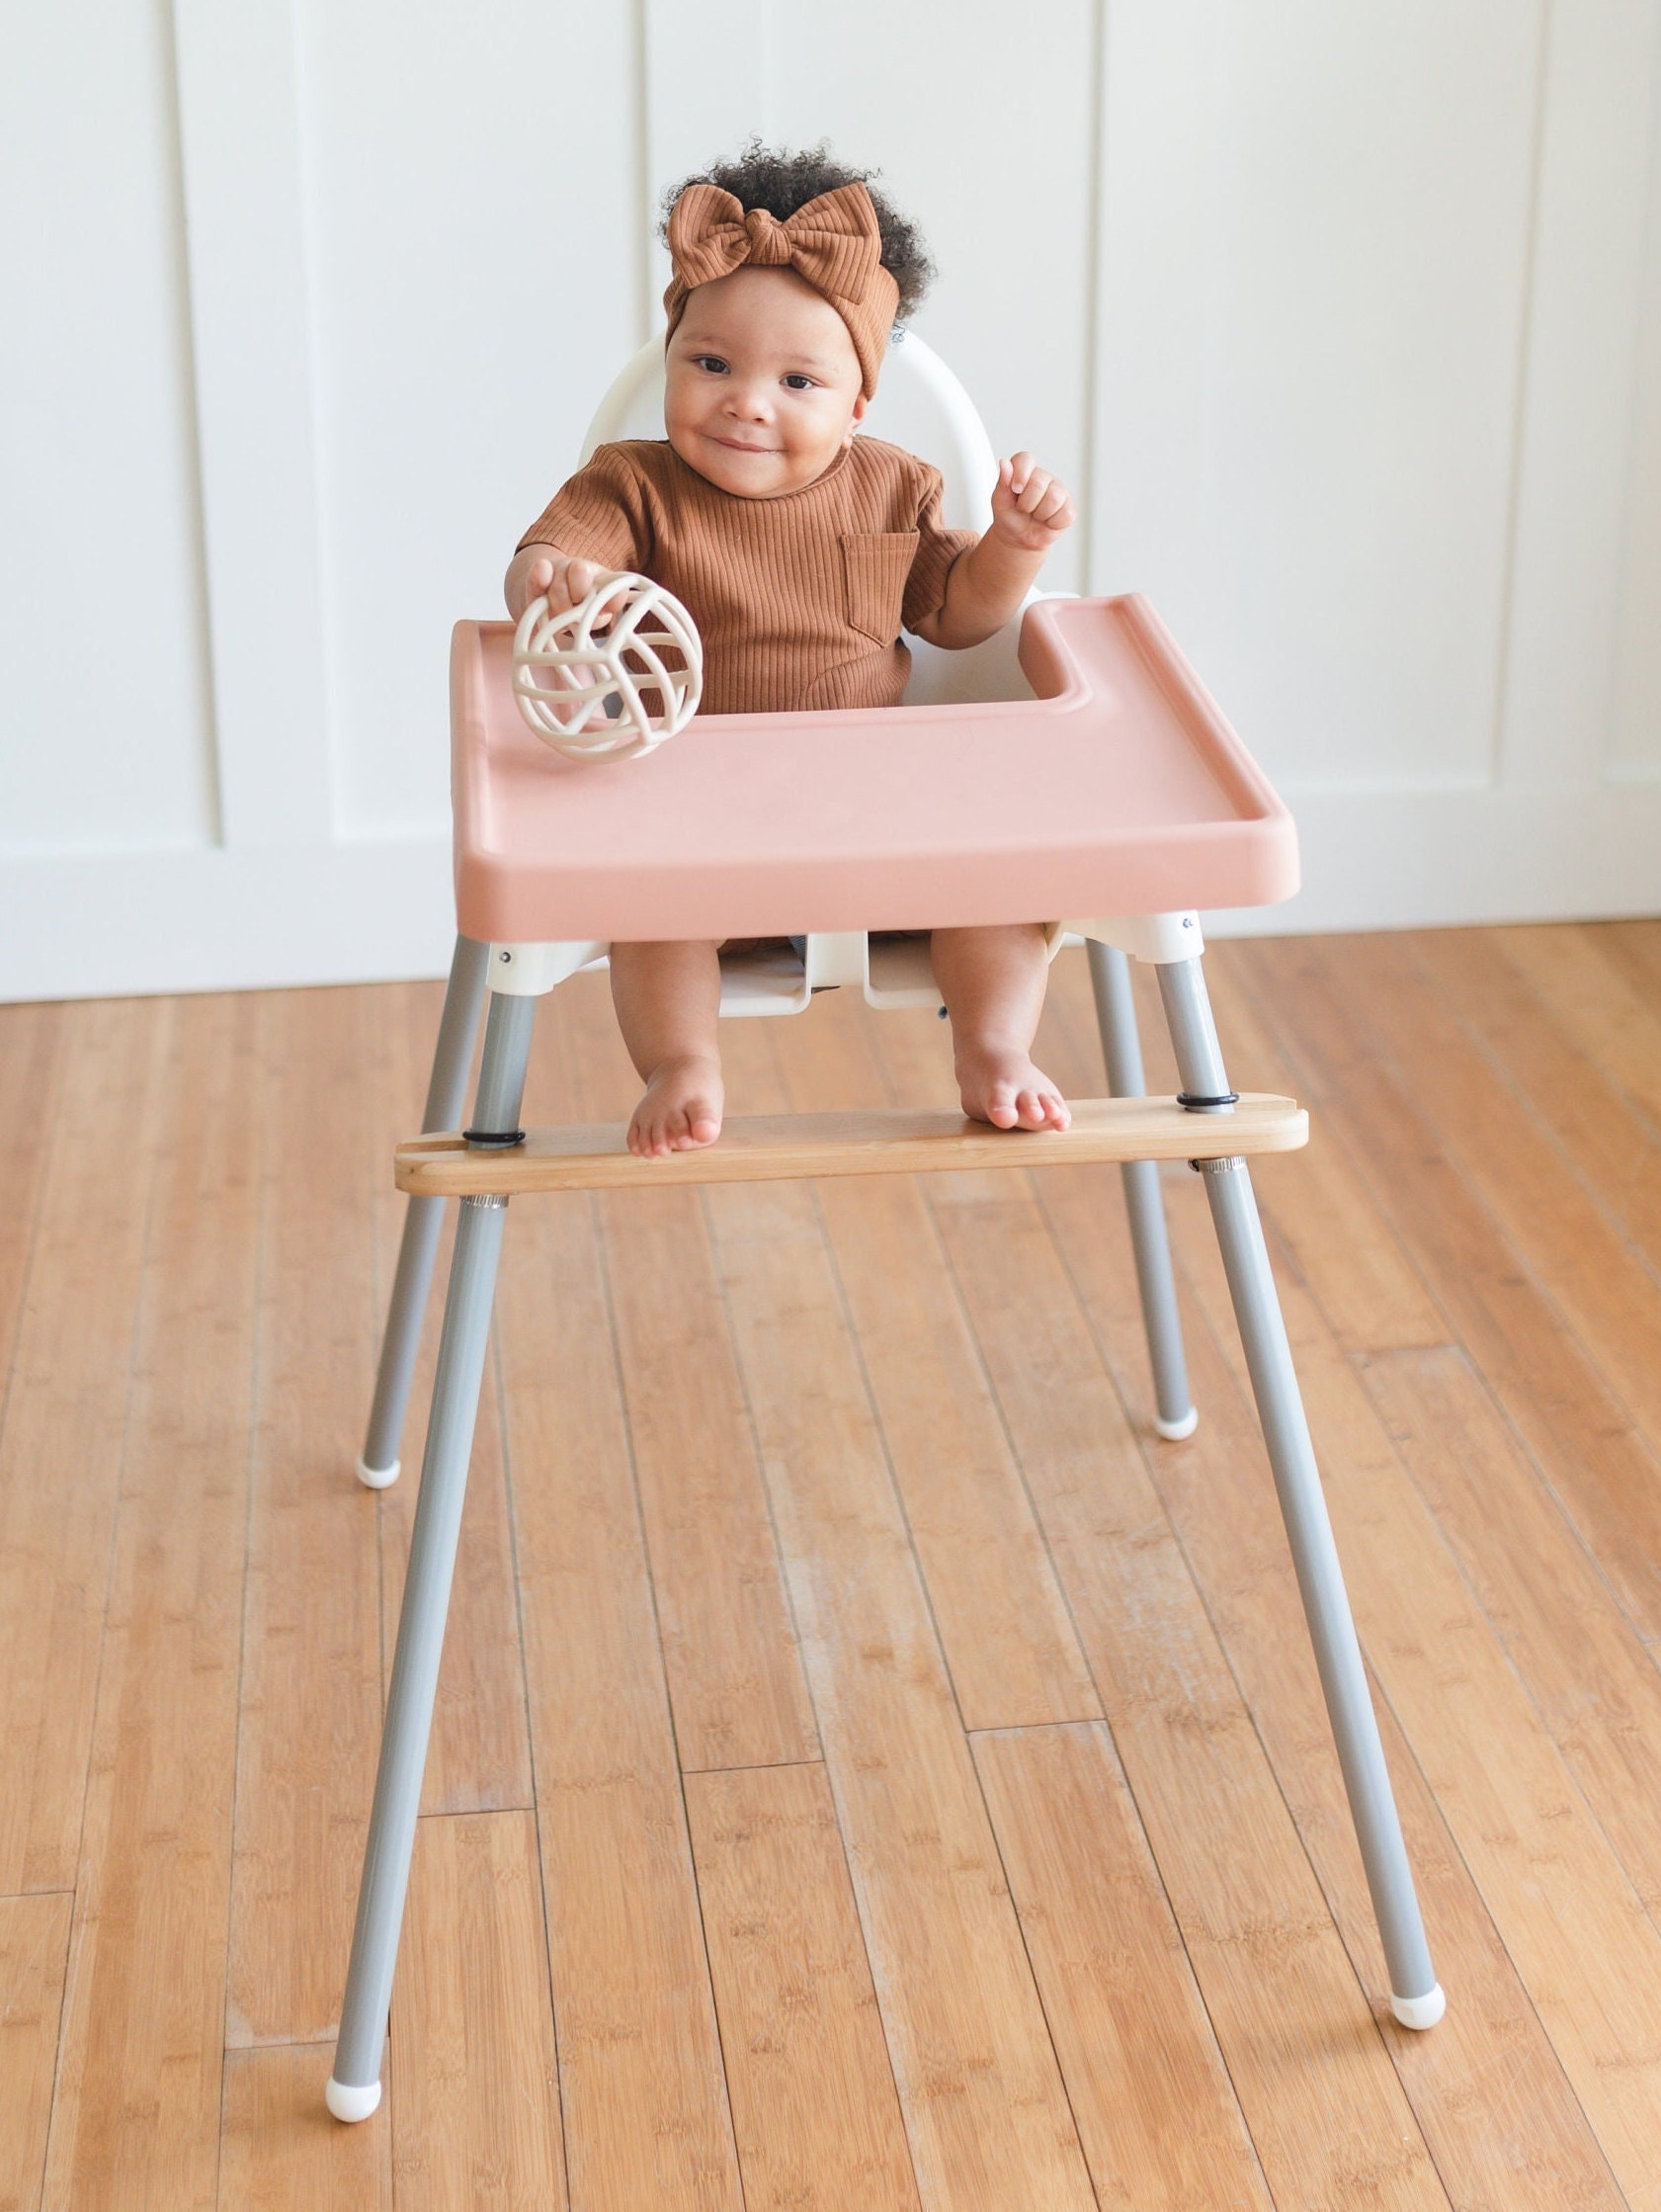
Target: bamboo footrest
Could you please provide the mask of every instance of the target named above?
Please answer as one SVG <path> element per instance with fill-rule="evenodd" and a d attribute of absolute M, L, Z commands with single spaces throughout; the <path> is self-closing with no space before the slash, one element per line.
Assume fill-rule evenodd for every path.
<path fill-rule="evenodd" d="M 458 1133 L 425 1135 L 395 1149 L 397 1187 L 420 1196 L 514 1195 L 542 1191 L 796 1179 L 891 1172 L 958 1171 L 1138 1160 L 1205 1158 L 1293 1150 L 1307 1144 L 1307 1115 L 1291 1098 L 1244 1093 L 1231 1114 L 1191 1113 L 1169 1097 L 1075 1101 L 1071 1128 L 1063 1133 L 1002 1132 L 950 1111 L 879 1110 L 731 1119 L 715 1145 L 658 1159 L 640 1159 L 627 1151 L 624 1124 L 595 1124 L 534 1130 L 513 1149 L 469 1149 Z"/>

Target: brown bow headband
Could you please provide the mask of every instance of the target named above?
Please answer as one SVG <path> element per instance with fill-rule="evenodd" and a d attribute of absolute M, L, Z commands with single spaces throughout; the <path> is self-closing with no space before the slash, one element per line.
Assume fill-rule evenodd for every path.
<path fill-rule="evenodd" d="M 680 195 L 671 212 L 667 238 L 675 274 L 664 296 L 669 335 L 676 330 L 693 288 L 720 279 L 745 265 L 790 268 L 824 298 L 846 323 L 859 360 L 865 396 L 872 396 L 898 302 L 898 286 L 880 263 L 881 241 L 874 210 L 864 184 L 854 182 L 814 198 L 782 222 L 765 210 L 745 210 L 735 196 L 709 183 L 696 183 Z"/>

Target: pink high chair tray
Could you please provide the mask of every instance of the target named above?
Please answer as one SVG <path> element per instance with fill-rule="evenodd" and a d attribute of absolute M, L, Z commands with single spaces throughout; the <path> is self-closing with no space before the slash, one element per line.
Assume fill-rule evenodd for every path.
<path fill-rule="evenodd" d="M 613 763 L 573 762 L 540 743 L 522 723 L 510 691 L 511 625 L 460 622 L 453 637 L 452 685 L 457 926 L 479 942 L 744 937 L 1141 914 L 1278 902 L 1299 885 L 1294 823 L 1143 598 L 1041 600 L 1025 615 L 1019 654 L 1035 700 L 779 715 L 701 717 L 650 756 Z"/>

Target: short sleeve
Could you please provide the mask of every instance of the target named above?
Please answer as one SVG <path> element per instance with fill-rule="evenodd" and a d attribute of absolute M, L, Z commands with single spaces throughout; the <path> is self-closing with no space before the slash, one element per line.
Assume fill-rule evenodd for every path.
<path fill-rule="evenodd" d="M 907 580 L 902 609 L 902 625 L 910 632 L 942 606 L 946 593 L 948 575 L 958 554 L 979 542 L 977 532 L 944 528 L 941 515 L 944 486 L 940 471 L 925 464 L 918 464 L 919 501 L 916 527 L 920 541 Z"/>
<path fill-rule="evenodd" d="M 614 570 L 643 570 L 650 558 L 653 535 L 641 477 L 623 446 L 600 446 L 590 461 L 569 479 L 519 542 L 519 550 L 531 544 L 552 545 L 573 557 L 588 559 Z"/>

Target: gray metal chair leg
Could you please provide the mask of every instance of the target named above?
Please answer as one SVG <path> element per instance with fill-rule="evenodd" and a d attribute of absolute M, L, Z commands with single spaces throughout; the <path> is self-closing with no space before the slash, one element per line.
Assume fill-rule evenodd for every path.
<path fill-rule="evenodd" d="M 1392 2010 L 1402 2025 L 1420 2030 L 1436 2024 L 1446 2005 L 1436 1980 L 1284 1322 L 1245 1158 L 1227 1157 L 1201 1163 L 1270 1458 L 1389 1973 Z M 1228 1086 L 1200 964 L 1197 959 L 1158 967 L 1160 987 L 1187 1101 L 1196 1112 L 1228 1113 Z"/>
<path fill-rule="evenodd" d="M 365 1486 L 380 1489 L 395 1482 L 400 1472 L 399 1444 L 442 1224 L 443 1199 L 419 1197 L 408 1200 L 365 1446 L 356 1468 Z M 484 995 L 488 947 L 457 936 L 421 1127 L 423 1133 L 457 1128 L 463 1113 L 466 1082 Z"/>
<path fill-rule="evenodd" d="M 1199 1423 L 1188 1378 L 1158 1169 L 1153 1161 L 1124 1162 L 1121 1175 L 1155 1394 L 1155 1427 L 1162 1436 L 1176 1440 L 1191 1435 Z M 1087 941 L 1087 953 L 1110 1093 L 1121 1097 L 1147 1095 L 1127 957 L 1120 950 L 1093 939 Z"/>
<path fill-rule="evenodd" d="M 484 1361 L 507 1201 L 488 1196 L 462 1198 L 460 1211 L 339 2035 L 325 2101 L 336 2118 L 365 2120 L 378 2105 L 380 2064 Z M 509 1134 L 517 1129 L 536 1004 L 534 997 L 492 997 L 475 1116 L 475 1130 Z"/>

